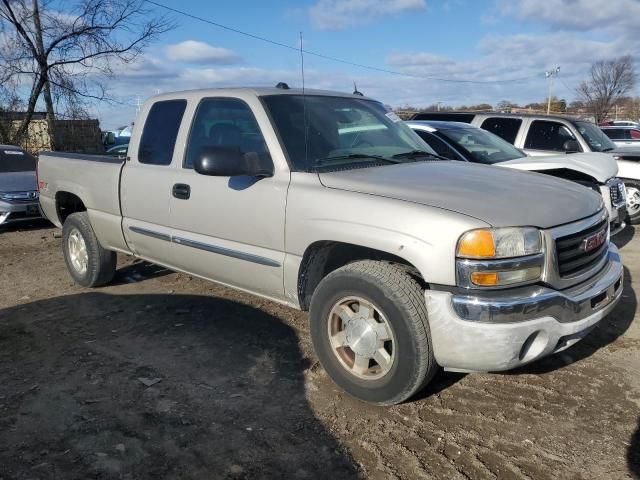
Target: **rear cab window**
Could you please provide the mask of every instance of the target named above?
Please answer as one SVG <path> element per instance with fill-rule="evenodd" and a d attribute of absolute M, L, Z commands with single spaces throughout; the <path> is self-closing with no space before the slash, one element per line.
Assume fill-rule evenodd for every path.
<path fill-rule="evenodd" d="M 184 99 L 160 101 L 153 104 L 146 118 L 138 150 L 138 161 L 143 164 L 162 165 L 166 166 L 171 164 L 178 132 L 187 103 Z"/>
<path fill-rule="evenodd" d="M 546 151 L 552 151 L 565 152 L 564 145 L 567 140 L 576 140 L 575 136 L 567 126 L 560 122 L 543 120 L 534 120 L 531 124 L 525 141 L 524 148 L 528 149 Z"/>
<path fill-rule="evenodd" d="M 500 137 L 504 140 L 514 145 L 518 133 L 522 124 L 522 120 L 518 118 L 494 117 L 490 117 L 483 121 L 479 127 Z"/>

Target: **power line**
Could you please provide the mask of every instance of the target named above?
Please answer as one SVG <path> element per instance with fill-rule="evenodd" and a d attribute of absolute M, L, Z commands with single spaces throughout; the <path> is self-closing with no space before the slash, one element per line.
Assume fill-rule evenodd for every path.
<path fill-rule="evenodd" d="M 276 46 L 298 52 L 302 51 L 305 54 L 355 67 L 392 75 L 454 83 L 487 84 L 505 83 L 518 82 L 538 77 L 538 74 L 518 78 L 498 80 L 482 80 L 460 79 L 444 78 L 435 76 L 414 74 L 387 69 L 370 65 L 353 62 L 340 58 L 313 51 L 303 49 L 270 39 L 266 37 L 254 34 L 232 27 L 165 5 L 154 0 L 143 0 L 145 2 L 189 18 L 235 33 Z"/>
<path fill-rule="evenodd" d="M 568 86 L 567 84 L 562 77 L 559 76 L 558 78 L 567 90 L 571 93 L 575 92 L 575 89 Z"/>

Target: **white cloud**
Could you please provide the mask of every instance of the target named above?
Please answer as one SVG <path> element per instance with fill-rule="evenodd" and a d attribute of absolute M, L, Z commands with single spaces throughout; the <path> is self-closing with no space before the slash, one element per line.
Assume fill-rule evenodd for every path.
<path fill-rule="evenodd" d="M 553 94 L 570 102 L 576 98 L 574 89 L 586 76 L 590 65 L 597 60 L 630 54 L 638 58 L 637 49 L 638 42 L 629 41 L 634 35 L 640 40 L 640 31 L 632 22 L 640 16 L 634 14 L 630 19 L 626 12 L 635 12 L 639 1 L 610 0 L 606 2 L 579 0 L 547 0 L 543 2 L 528 0 L 495 0 L 494 7 L 486 12 L 497 23 L 490 28 L 498 33 L 502 23 L 526 22 L 545 29 L 542 33 L 490 34 L 468 47 L 470 51 L 462 58 L 443 55 L 436 50 L 394 51 L 384 59 L 389 69 L 415 76 L 389 75 L 345 67 L 309 56 L 305 61 L 307 87 L 351 92 L 354 80 L 361 92 L 394 106 L 426 106 L 438 101 L 454 106 L 484 103 L 495 104 L 501 100 L 509 100 L 523 104 L 544 99 L 548 90 L 544 71 L 560 65 L 561 72 L 553 88 Z M 166 62 L 166 53 L 156 51 L 123 68 L 116 76 L 111 86 L 114 94 L 148 96 L 157 90 L 168 91 L 197 88 L 252 85 L 271 86 L 282 80 L 294 88 L 300 85 L 300 69 L 293 60 L 278 68 L 260 67 L 253 65 L 203 65 L 193 61 L 185 68 L 178 63 Z M 312 8 L 325 7 L 325 16 L 316 13 L 321 28 L 341 28 L 377 19 L 382 8 L 386 15 L 425 7 L 424 1 L 332 0 L 318 0 Z M 133 103 L 129 109 L 118 107 L 100 115 L 106 127 L 125 122 L 135 110 Z M 420 76 L 456 79 L 472 79 L 487 83 L 453 83 L 427 79 Z M 339 56 L 351 60 L 357 52 L 344 51 Z M 503 79 L 522 79 L 510 82 L 489 82 Z M 596 15 L 598 22 L 585 17 Z M 382 66 L 382 57 L 375 65 Z"/>
<path fill-rule="evenodd" d="M 426 10 L 426 0 L 318 0 L 315 4 L 308 8 L 308 14 L 314 27 L 323 30 L 342 30 L 350 26 L 365 24 L 380 18 L 412 11 Z"/>
<path fill-rule="evenodd" d="M 166 54 L 169 59 L 178 62 L 208 64 L 212 63 L 219 64 L 236 64 L 241 62 L 240 56 L 227 48 L 215 47 L 203 42 L 192 40 L 187 40 L 176 44 L 170 45 L 166 47 Z"/>
<path fill-rule="evenodd" d="M 537 22 L 556 30 L 573 30 L 577 31 L 596 30 L 607 30 L 614 33 L 618 36 L 635 35 L 636 39 L 640 38 L 638 26 L 638 18 L 640 18 L 640 2 L 634 0 L 499 0 L 497 5 L 499 12 L 503 15 L 514 17 L 523 22 Z"/>
<path fill-rule="evenodd" d="M 628 53 L 632 53 L 633 45 L 615 41 L 606 42 L 579 38 L 573 32 L 554 32 L 543 35 L 529 34 L 505 35 L 493 35 L 483 38 L 476 47 L 477 53 L 471 59 L 459 61 L 429 52 L 398 52 L 388 56 L 385 62 L 396 70 L 409 74 L 461 80 L 468 79 L 482 82 L 538 76 L 543 79 L 545 70 L 560 65 L 562 70 L 563 81 L 576 84 L 579 76 L 584 74 L 593 62 L 602 58 L 609 58 Z M 509 86 L 514 84 L 504 83 L 500 84 L 502 89 L 507 90 Z"/>
<path fill-rule="evenodd" d="M 387 57 L 386 61 L 387 65 L 404 67 L 411 66 L 419 66 L 423 67 L 427 66 L 440 68 L 444 66 L 456 65 L 454 60 L 444 56 L 435 54 L 428 52 L 396 52 Z"/>

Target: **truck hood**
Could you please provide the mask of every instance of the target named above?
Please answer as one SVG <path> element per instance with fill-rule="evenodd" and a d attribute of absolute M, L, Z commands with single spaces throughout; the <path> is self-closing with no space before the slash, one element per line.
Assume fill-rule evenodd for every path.
<path fill-rule="evenodd" d="M 582 219 L 598 212 L 603 206 L 601 197 L 594 192 L 576 183 L 545 175 L 464 162 L 446 161 L 430 161 L 357 169 L 319 174 L 320 181 L 325 187 L 396 199 L 448 210 L 473 217 L 496 227 L 505 226 L 535 226 L 541 228 L 548 228 Z M 376 212 L 368 212 L 374 217 Z"/>
<path fill-rule="evenodd" d="M 0 173 L 0 192 L 36 191 L 37 189 L 36 173 L 32 171 L 28 171 L 24 172 L 18 172 Z"/>
<path fill-rule="evenodd" d="M 544 156 L 530 156 L 502 162 L 496 165 L 523 170 L 534 171 L 538 171 L 562 169 L 567 169 L 577 171 L 590 176 L 599 182 L 604 183 L 611 178 L 618 174 L 618 168 L 617 163 L 611 155 L 602 153 L 575 153 L 570 155 Z"/>

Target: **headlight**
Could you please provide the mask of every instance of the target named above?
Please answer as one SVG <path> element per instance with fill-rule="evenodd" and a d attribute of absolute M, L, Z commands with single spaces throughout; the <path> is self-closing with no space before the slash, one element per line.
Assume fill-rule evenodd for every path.
<path fill-rule="evenodd" d="M 526 228 L 519 228 L 479 229 L 467 232 L 463 234 L 458 243 L 457 256 L 461 258 L 473 258 L 477 259 L 494 258 L 506 258 L 530 255 L 542 252 L 542 242 L 540 232 L 537 228 L 524 227 Z"/>
<path fill-rule="evenodd" d="M 505 228 L 472 230 L 462 235 L 459 240 L 456 255 L 458 285 L 467 288 L 492 288 L 511 285 L 518 285 L 537 281 L 541 278 L 544 262 L 542 235 L 538 229 L 529 227 L 521 228 Z"/>

